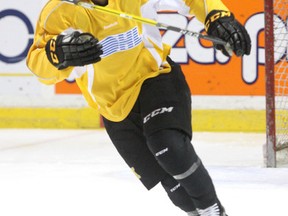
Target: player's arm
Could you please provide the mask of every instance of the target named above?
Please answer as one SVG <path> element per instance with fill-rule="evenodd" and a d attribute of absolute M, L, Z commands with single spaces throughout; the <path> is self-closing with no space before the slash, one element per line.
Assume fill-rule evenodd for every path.
<path fill-rule="evenodd" d="M 95 63 L 101 60 L 102 48 L 97 39 L 93 35 L 69 29 L 69 27 L 74 25 L 74 20 L 75 16 L 78 16 L 76 20 L 83 19 L 81 23 L 85 23 L 85 13 L 81 12 L 82 8 L 78 7 L 79 11 L 74 8 L 68 8 L 70 7 L 76 7 L 71 4 L 63 3 L 56 1 L 50 1 L 43 10 L 37 25 L 36 32 L 33 45 L 31 47 L 28 53 L 27 60 L 27 65 L 32 72 L 38 77 L 41 82 L 48 84 L 53 84 L 69 77 L 75 66 L 83 66 Z M 62 19 L 61 14 L 66 14 L 69 10 L 74 12 L 74 16 L 70 16 L 71 21 Z M 66 29 L 70 31 L 62 31 Z"/>
<path fill-rule="evenodd" d="M 37 34 L 37 30 L 34 38 L 34 42 L 30 48 L 26 59 L 26 64 L 27 66 L 33 74 L 37 76 L 40 82 L 47 84 L 54 84 L 68 77 L 71 72 L 72 72 L 73 68 L 69 67 L 60 71 L 54 65 L 50 63 L 47 57 L 45 49 L 45 46 L 47 43 L 43 36 Z"/>
<path fill-rule="evenodd" d="M 236 20 L 232 12 L 221 10 L 212 10 L 207 16 L 205 22 L 205 28 L 208 34 L 220 38 L 229 43 L 232 49 L 237 56 L 243 56 L 244 54 L 249 55 L 251 50 L 251 40 L 249 35 L 247 31 L 243 25 Z M 219 50 L 221 50 L 224 55 L 229 56 L 229 54 L 223 45 L 215 44 L 214 43 L 214 47 Z"/>
<path fill-rule="evenodd" d="M 221 0 L 185 0 L 186 4 L 191 8 L 190 12 L 194 14 L 199 20 L 205 24 L 205 29 L 208 34 L 222 39 L 230 44 L 232 51 L 238 56 L 249 55 L 251 48 L 251 42 L 250 37 L 247 32 L 244 26 L 236 20 L 232 12 L 229 11 L 227 7 L 223 4 Z M 214 47 L 222 52 L 224 55 L 229 56 L 229 53 L 223 45 L 214 44 Z"/>
<path fill-rule="evenodd" d="M 158 3 L 158 7 L 160 10 L 167 9 L 173 9 L 184 15 L 195 15 L 197 19 L 205 25 L 205 29 L 208 34 L 222 39 L 230 44 L 231 48 L 237 56 L 241 56 L 245 54 L 249 55 L 251 48 L 251 41 L 249 36 L 245 28 L 236 20 L 234 16 L 224 4 L 221 0 L 177 0 L 173 1 L 169 0 L 159 0 Z M 224 55 L 229 56 L 229 54 L 225 47 L 221 45 L 214 44 L 214 47 L 219 50 L 221 50 Z"/>
<path fill-rule="evenodd" d="M 81 33 L 78 31 L 74 31 L 68 34 L 61 34 L 56 36 L 49 40 L 45 46 L 46 55 L 50 63 L 55 67 L 60 70 L 66 69 L 70 66 L 83 66 L 95 63 L 101 60 L 100 54 L 103 54 L 102 47 L 98 42 L 98 41 L 94 36 L 89 33 Z"/>

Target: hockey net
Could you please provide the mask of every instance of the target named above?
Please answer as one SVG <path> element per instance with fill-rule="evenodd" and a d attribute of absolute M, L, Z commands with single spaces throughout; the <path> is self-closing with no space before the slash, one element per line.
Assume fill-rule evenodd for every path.
<path fill-rule="evenodd" d="M 265 35 L 266 83 L 266 107 L 267 127 L 266 160 L 266 167 L 273 167 L 288 166 L 288 30 L 287 26 L 288 14 L 288 0 L 265 0 Z"/>

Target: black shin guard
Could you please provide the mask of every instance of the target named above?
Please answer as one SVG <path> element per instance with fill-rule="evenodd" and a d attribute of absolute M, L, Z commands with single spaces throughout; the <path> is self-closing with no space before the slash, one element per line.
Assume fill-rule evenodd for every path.
<path fill-rule="evenodd" d="M 197 208 L 202 209 L 204 209 L 216 203 L 218 199 L 217 198 L 213 183 L 207 171 L 201 162 L 200 163 L 196 171 L 190 175 L 186 177 L 181 179 L 177 179 L 178 182 L 185 187 L 185 188 L 192 198 Z"/>
<path fill-rule="evenodd" d="M 154 154 L 158 162 L 162 167 L 167 172 L 182 185 L 185 190 L 193 200 L 197 208 L 203 209 L 208 207 L 214 204 L 217 200 L 217 198 L 213 183 L 207 171 L 198 157 L 194 150 L 193 146 L 191 145 L 189 137 L 184 133 L 178 130 L 166 129 L 168 130 L 162 130 L 154 133 L 148 137 L 148 145 L 150 149 Z"/>
<path fill-rule="evenodd" d="M 167 192 L 168 196 L 175 206 L 179 207 L 181 209 L 186 212 L 191 212 L 196 211 L 196 208 L 194 203 L 190 196 L 188 195 L 186 191 L 180 184 L 180 183 L 175 180 L 172 176 L 168 175 L 167 174 L 166 178 L 161 181 L 161 183 L 166 192 Z"/>

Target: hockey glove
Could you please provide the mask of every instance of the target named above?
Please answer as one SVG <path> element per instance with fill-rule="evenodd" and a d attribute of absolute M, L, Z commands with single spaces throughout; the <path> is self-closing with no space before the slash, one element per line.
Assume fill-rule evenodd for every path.
<path fill-rule="evenodd" d="M 69 66 L 82 66 L 90 64 L 95 63 L 101 60 L 100 55 L 103 53 L 102 49 L 102 45 L 98 43 L 98 40 L 94 36 L 89 33 L 81 33 L 75 30 L 73 33 L 66 35 L 60 35 L 56 36 L 48 41 L 45 47 L 46 53 L 48 59 L 54 66 L 60 70 L 68 67 Z"/>
<path fill-rule="evenodd" d="M 208 34 L 222 39 L 228 42 L 232 49 L 234 53 L 238 56 L 243 56 L 244 54 L 249 55 L 251 48 L 251 40 L 244 26 L 243 26 L 236 20 L 231 12 L 227 11 L 217 10 L 212 10 L 207 16 L 205 22 L 205 28 Z M 226 50 L 225 46 L 214 43 L 214 47 L 218 50 L 221 50 L 224 55 L 230 56 L 228 50 Z"/>

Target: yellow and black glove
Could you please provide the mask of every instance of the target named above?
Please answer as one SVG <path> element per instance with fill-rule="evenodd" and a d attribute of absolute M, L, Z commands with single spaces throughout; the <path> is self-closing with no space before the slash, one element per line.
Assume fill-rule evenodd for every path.
<path fill-rule="evenodd" d="M 60 35 L 56 36 L 48 41 L 45 47 L 46 53 L 48 59 L 54 66 L 60 70 L 67 68 L 69 66 L 82 66 L 95 63 L 101 60 L 100 54 L 103 54 L 102 45 L 98 43 L 98 39 L 89 33 L 82 33 L 75 31 L 70 34 L 64 35 Z"/>
<path fill-rule="evenodd" d="M 228 11 L 216 10 L 212 10 L 207 16 L 205 20 L 205 29 L 208 34 L 216 37 L 220 38 L 229 43 L 234 53 L 238 56 L 243 56 L 244 54 L 249 55 L 251 50 L 251 40 L 249 35 L 247 31 L 244 26 L 237 21 L 232 13 Z M 224 45 L 214 44 L 214 46 L 217 50 L 221 50 L 224 55 L 230 56 L 228 51 L 226 49 Z"/>

